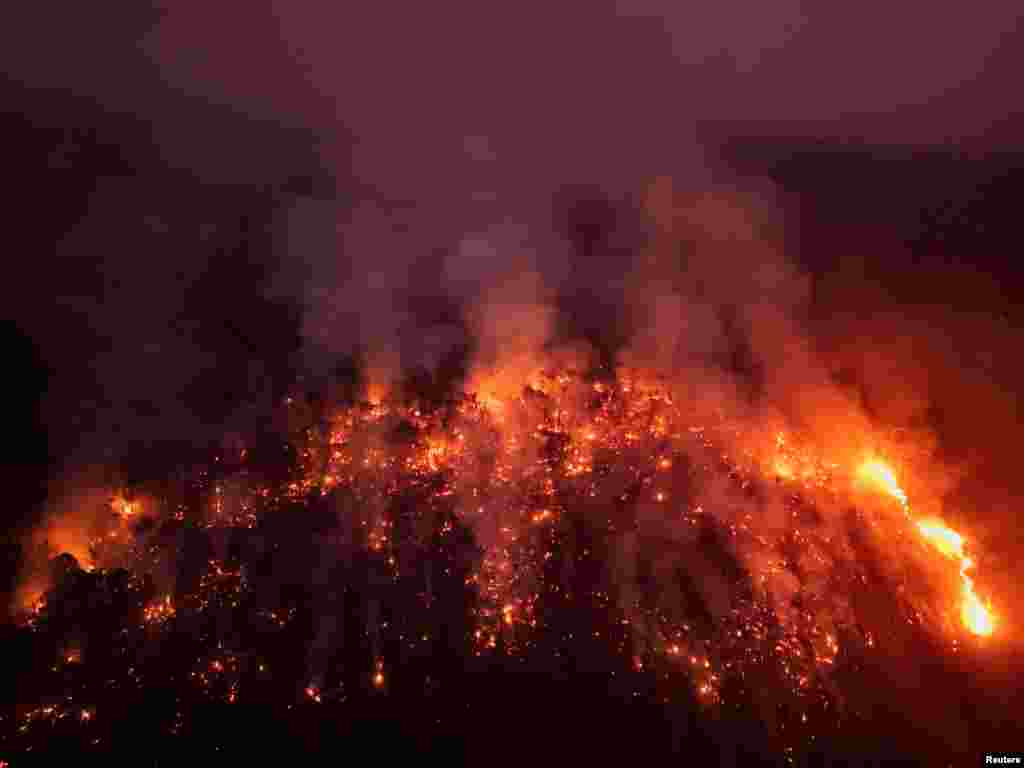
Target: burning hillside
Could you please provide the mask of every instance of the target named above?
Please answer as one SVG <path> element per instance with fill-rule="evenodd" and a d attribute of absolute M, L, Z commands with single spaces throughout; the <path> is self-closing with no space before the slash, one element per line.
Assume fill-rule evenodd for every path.
<path fill-rule="evenodd" d="M 912 639 L 933 654 L 953 656 L 1001 633 L 1001 612 L 984 597 L 965 538 L 935 519 L 918 519 L 892 465 L 877 457 L 882 443 L 843 446 L 837 454 L 862 456 L 855 464 L 835 463 L 821 446 L 770 423 L 759 431 L 721 411 L 712 421 L 694 422 L 695 411 L 665 380 L 633 370 L 535 372 L 519 383 L 501 372 L 479 376 L 474 391 L 445 399 L 385 398 L 334 407 L 297 434 L 289 478 L 271 485 L 240 443 L 174 493 L 144 495 L 142 488 L 119 488 L 94 536 L 52 561 L 49 589 L 26 596 L 21 620 L 38 665 L 4 741 L 10 750 L 41 749 L 58 733 L 75 744 L 106 748 L 116 736 L 116 712 L 150 690 L 174 691 L 149 727 L 163 734 L 199 734 L 201 707 L 249 705 L 287 717 L 297 708 L 436 690 L 438 660 L 454 653 L 466 670 L 516 660 L 527 669 L 580 663 L 600 649 L 614 662 L 604 668 L 608 692 L 656 697 L 664 707 L 689 696 L 704 717 L 729 718 L 739 709 L 766 724 L 765 748 L 793 760 L 804 759 L 863 715 L 864 668 Z M 291 397 L 281 408 L 292 412 L 303 404 Z"/>

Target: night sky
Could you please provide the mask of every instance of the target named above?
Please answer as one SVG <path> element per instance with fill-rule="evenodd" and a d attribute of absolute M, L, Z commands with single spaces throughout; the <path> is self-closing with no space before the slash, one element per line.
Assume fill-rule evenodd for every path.
<path fill-rule="evenodd" d="M 922 3 L 723 2 L 706 8 L 647 0 L 576 3 L 378 3 L 357 7 L 278 2 L 208 4 L 185 0 L 176 3 L 22 4 L 0 26 L 0 113 L 7 180 L 3 325 L 8 358 L 10 447 L 4 578 L 5 602 L 12 604 L 30 566 L 33 533 L 84 487 L 167 488 L 240 438 L 265 477 L 290 473 L 283 399 L 298 398 L 320 419 L 330 404 L 353 403 L 369 381 L 440 403 L 469 381 L 475 369 L 585 347 L 600 370 L 634 362 L 664 367 L 699 389 L 709 371 L 827 440 L 829 405 L 840 395 L 872 424 L 929 444 L 946 519 L 984 552 L 990 590 L 1012 615 L 1023 546 L 1016 504 L 1021 495 L 1019 394 L 1024 384 L 1020 204 L 1024 183 L 1024 26 L 1013 2 L 981 2 L 969 8 Z M 579 674 L 555 681 L 542 662 L 501 655 L 463 675 L 454 638 L 448 650 L 410 664 L 410 679 L 442 680 L 443 695 L 424 705 L 422 686 L 390 690 L 391 704 L 368 698 L 343 726 L 278 719 L 268 686 L 248 715 L 223 720 L 223 748 L 239 748 L 249 719 L 298 749 L 340 750 L 356 739 L 386 753 L 389 739 L 467 759 L 578 759 L 606 748 L 661 758 L 709 749 L 741 765 L 743 750 L 781 760 L 758 714 L 722 721 L 686 703 L 665 715 L 652 688 L 641 703 L 609 694 L 597 679 L 616 662 L 580 649 Z M 974 707 L 973 663 L 1004 685 L 1020 667 L 1019 636 L 949 672 L 960 738 L 950 764 L 968 764 L 989 749 L 1021 749 L 1019 714 L 986 729 Z M 929 740 L 910 711 L 870 719 L 823 747 L 826 758 L 885 755 L 882 745 L 852 754 L 855 732 L 910 758 Z M 314 605 L 295 598 L 309 630 L 290 639 L 302 655 L 325 636 Z M 702 254 L 701 243 L 739 240 L 750 230 L 771 247 Z M 174 684 L 164 683 L 152 717 L 125 709 L 125 723 L 164 723 Z M 172 745 L 188 756 L 209 733 L 196 726 Z M 345 582 L 373 585 L 373 564 L 357 560 Z M 311 509 L 310 531 L 334 530 L 335 512 Z M 578 630 L 594 619 L 567 611 L 553 623 Z M 264 531 L 303 557 L 294 531 Z M 35 646 L 13 623 L 4 637 L 23 651 Z M 431 735 L 423 708 L 435 705 L 446 723 Z M 449 597 L 443 616 L 462 617 L 461 597 Z M 478 708 L 458 722 L 464 698 Z M 0 756 L 20 765 L 9 741 Z M 23 701 L 5 702 L 8 722 Z M 1013 744 L 979 742 L 995 733 Z M 534 737 L 520 722 L 539 719 Z"/>

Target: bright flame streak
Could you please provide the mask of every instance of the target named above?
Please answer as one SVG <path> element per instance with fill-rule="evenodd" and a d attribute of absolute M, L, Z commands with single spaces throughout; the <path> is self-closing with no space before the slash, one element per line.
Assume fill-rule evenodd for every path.
<path fill-rule="evenodd" d="M 909 511 L 907 496 L 898 483 L 892 470 L 883 462 L 879 460 L 870 460 L 862 464 L 857 474 L 863 479 L 868 481 L 888 494 L 899 500 L 905 511 Z"/>
<path fill-rule="evenodd" d="M 946 557 L 957 558 L 963 560 L 965 556 L 963 550 L 963 538 L 959 534 L 945 526 L 940 522 L 932 520 L 918 521 L 918 529 L 927 540 Z"/>
<path fill-rule="evenodd" d="M 992 611 L 987 607 L 983 605 L 973 590 L 973 581 L 961 571 L 961 575 L 964 580 L 964 598 L 961 610 L 961 620 L 968 629 L 975 634 L 983 636 L 990 636 L 994 630 L 994 617 Z"/>
<path fill-rule="evenodd" d="M 959 560 L 963 595 L 963 602 L 961 608 L 961 620 L 970 631 L 978 635 L 987 636 L 993 634 L 995 622 L 991 609 L 984 605 L 974 590 L 973 580 L 967 573 L 974 565 L 973 560 L 965 554 L 963 537 L 940 522 L 932 520 L 918 522 L 919 531 L 940 553 L 949 558 Z"/>
<path fill-rule="evenodd" d="M 975 592 L 973 580 L 967 573 L 974 565 L 973 560 L 965 554 L 963 536 L 936 520 L 917 520 L 918 531 L 926 541 L 945 557 L 959 561 L 962 590 L 961 621 L 968 630 L 976 635 L 987 636 L 993 633 L 995 625 L 995 617 L 990 607 L 983 604 Z M 858 475 L 900 501 L 906 515 L 911 516 L 907 495 L 900 486 L 891 469 L 881 460 L 869 460 L 860 467 Z"/>

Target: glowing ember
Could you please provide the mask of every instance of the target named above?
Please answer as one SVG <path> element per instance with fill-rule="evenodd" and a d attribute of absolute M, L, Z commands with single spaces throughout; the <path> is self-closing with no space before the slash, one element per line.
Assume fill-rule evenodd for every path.
<path fill-rule="evenodd" d="M 167 595 L 161 600 L 157 600 L 145 607 L 143 615 L 146 622 L 155 624 L 164 622 L 174 616 L 176 612 L 171 600 L 171 596 Z"/>

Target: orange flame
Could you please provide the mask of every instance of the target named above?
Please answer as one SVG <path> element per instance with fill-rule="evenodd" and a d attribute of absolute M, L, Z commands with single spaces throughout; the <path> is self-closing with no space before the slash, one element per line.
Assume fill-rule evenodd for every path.
<path fill-rule="evenodd" d="M 974 590 L 973 580 L 967 573 L 974 565 L 973 560 L 965 554 L 963 537 L 937 520 L 919 521 L 918 528 L 922 534 L 940 553 L 949 558 L 959 560 L 963 594 L 963 601 L 961 609 L 961 621 L 974 634 L 985 636 L 991 635 L 994 630 L 995 620 L 990 607 L 984 605 Z"/>
<path fill-rule="evenodd" d="M 908 500 L 907 496 L 899 484 L 892 470 L 882 461 L 876 459 L 867 461 L 859 468 L 858 473 L 859 477 L 893 497 L 899 500 L 904 509 L 909 513 Z"/>
<path fill-rule="evenodd" d="M 974 565 L 973 560 L 966 555 L 963 536 L 937 520 L 919 520 L 916 527 L 924 539 L 941 554 L 947 558 L 959 561 L 962 597 L 960 616 L 963 624 L 970 632 L 982 636 L 992 635 L 995 627 L 995 618 L 990 606 L 985 606 L 975 592 L 973 580 L 967 573 Z M 899 484 L 892 470 L 882 461 L 875 459 L 866 462 L 859 468 L 858 476 L 900 501 L 906 516 L 911 517 L 908 497 Z"/>
<path fill-rule="evenodd" d="M 991 609 L 983 604 L 973 590 L 973 581 L 961 572 L 964 579 L 964 598 L 961 610 L 961 620 L 968 629 L 975 634 L 987 637 L 993 633 L 995 625 L 994 617 Z"/>
<path fill-rule="evenodd" d="M 939 521 L 930 520 L 918 521 L 918 528 L 922 535 L 941 553 L 947 557 L 961 559 L 965 558 L 963 550 L 963 538 L 956 532 L 948 528 Z"/>

